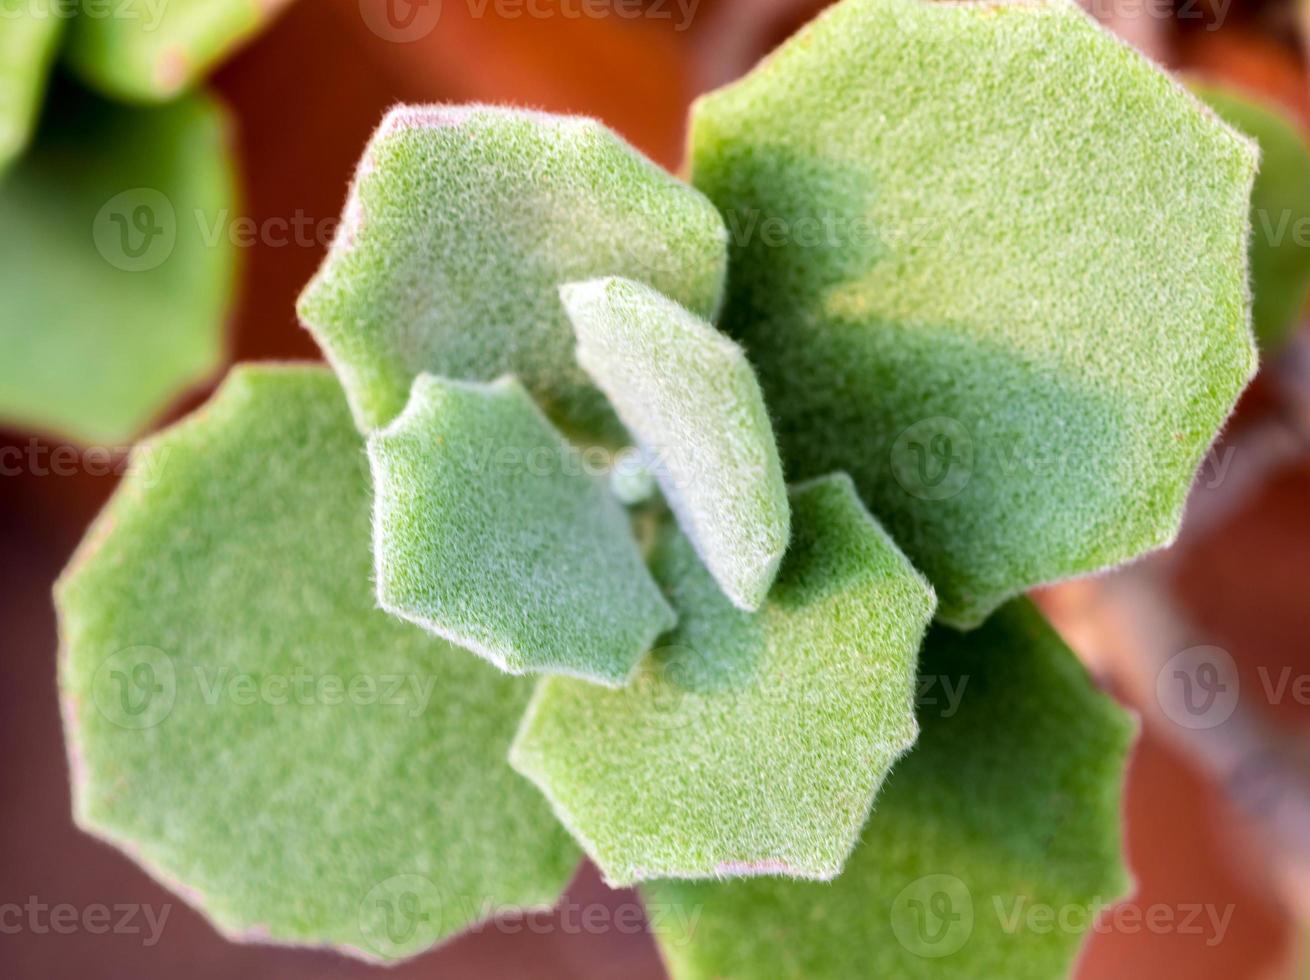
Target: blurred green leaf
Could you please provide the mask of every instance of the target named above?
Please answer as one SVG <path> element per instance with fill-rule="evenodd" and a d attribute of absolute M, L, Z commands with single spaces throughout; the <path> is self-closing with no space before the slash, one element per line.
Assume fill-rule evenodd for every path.
<path fill-rule="evenodd" d="M 0 172 L 26 147 L 38 116 L 54 54 L 65 25 L 65 19 L 59 16 L 57 0 L 0 0 Z"/>
<path fill-rule="evenodd" d="M 1300 324 L 1310 285 L 1310 147 L 1298 123 L 1271 106 L 1261 103 L 1233 88 L 1200 82 L 1191 88 L 1226 121 L 1258 142 L 1262 155 L 1252 194 L 1252 238 L 1250 256 L 1253 297 L 1253 326 L 1263 351 L 1275 351 Z"/>
<path fill-rule="evenodd" d="M 226 228 L 235 206 L 235 183 L 226 119 L 216 102 L 192 96 L 160 108 L 128 109 L 66 90 L 53 99 L 35 144 L 0 183 L 0 227 L 22 231 L 0 236 L 0 348 L 0 420 L 90 441 L 128 441 L 180 394 L 218 369 L 224 357 L 224 326 L 234 284 L 235 248 Z"/>
<path fill-rule="evenodd" d="M 170 100 L 193 85 L 235 49 L 259 32 L 290 0 L 161 0 L 126 3 L 118 0 L 83 0 L 81 11 L 72 23 L 66 57 L 71 69 L 109 96 L 132 101 L 151 102 Z"/>

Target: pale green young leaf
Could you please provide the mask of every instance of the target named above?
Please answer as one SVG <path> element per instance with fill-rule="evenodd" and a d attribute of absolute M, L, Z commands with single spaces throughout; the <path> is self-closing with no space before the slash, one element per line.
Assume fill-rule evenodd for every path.
<path fill-rule="evenodd" d="M 830 9 L 747 77 L 697 103 L 691 137 L 693 182 L 719 207 L 731 232 L 732 272 L 721 328 L 742 343 L 760 375 L 789 479 L 847 469 L 870 507 L 939 590 L 943 621 L 973 627 L 1004 599 L 1037 583 L 1102 569 L 1172 540 L 1194 471 L 1255 367 L 1246 268 L 1249 199 L 1257 150 L 1156 67 L 1101 28 L 1067 0 L 946 4 L 919 0 L 848 0 Z"/>
<path fill-rule="evenodd" d="M 82 10 L 72 23 L 66 57 L 71 68 L 87 81 L 111 97 L 138 102 L 168 101 L 196 83 L 235 49 L 257 34 L 290 0 L 164 0 L 129 2 L 122 0 L 83 0 Z"/>
<path fill-rule="evenodd" d="M 503 907 L 550 905 L 566 883 L 578 854 L 537 793 L 503 761 L 532 686 L 377 610 L 371 581 L 369 479 L 363 447 L 335 378 L 318 367 L 237 368 L 205 409 L 136 449 L 130 473 L 57 588 L 62 646 L 60 676 L 77 824 L 121 848 L 235 939 L 332 946 L 366 958 L 391 960 L 415 954 Z"/>
<path fill-rule="evenodd" d="M 0 15 L 0 174 L 26 147 L 39 114 L 52 61 L 66 21 L 58 15 L 59 7 L 56 0 L 22 0 Z"/>
<path fill-rule="evenodd" d="M 611 410 L 573 358 L 573 334 L 556 290 L 564 283 L 606 275 L 623 275 L 649 284 L 703 316 L 713 315 L 721 296 L 726 259 L 724 227 L 716 211 L 700 194 L 673 178 L 594 120 L 486 106 L 401 106 L 388 115 L 366 150 L 330 257 L 300 298 L 299 313 L 341 375 L 357 419 L 365 430 L 382 426 L 402 410 L 413 378 L 422 372 L 469 380 L 488 380 L 514 372 L 554 419 L 568 429 L 617 441 L 623 437 Z"/>
<path fill-rule="evenodd" d="M 1191 87 L 1224 120 L 1257 141 L 1261 152 L 1260 167 L 1252 193 L 1252 236 L 1250 256 L 1253 297 L 1253 326 L 1263 351 L 1273 351 L 1300 325 L 1310 286 L 1310 147 L 1299 122 L 1231 87 L 1199 82 Z"/>
<path fill-rule="evenodd" d="M 654 553 L 652 566 L 679 614 L 679 628 L 663 639 L 631 686 L 614 692 L 567 678 L 542 681 L 510 753 L 511 764 L 538 785 L 611 884 L 665 877 L 691 878 L 778 875 L 828 880 L 840 872 L 891 764 L 915 741 L 914 684 L 917 651 L 934 608 L 933 592 L 865 510 L 848 478 L 841 475 L 811 482 L 792 491 L 793 540 L 768 599 L 758 614 L 735 609 L 706 571 L 686 538 L 671 528 Z"/>
<path fill-rule="evenodd" d="M 936 626 L 923 650 L 919 689 L 920 739 L 889 779 L 843 875 L 830 884 L 767 880 L 712 883 L 658 882 L 642 887 L 647 902 L 659 915 L 655 934 L 674 980 L 811 980 L 865 980 L 872 977 L 911 980 L 1054 980 L 1068 975 L 1080 944 L 1100 912 L 1128 889 L 1120 849 L 1122 770 L 1134 727 L 1125 714 L 1091 685 L 1079 663 L 1026 600 L 1015 600 L 970 635 Z"/>
<path fill-rule="evenodd" d="M 518 381 L 508 378 L 492 383 L 454 381 L 420 374 L 405 411 L 387 428 L 374 433 L 367 444 L 374 485 L 377 595 L 383 609 L 476 652 L 509 673 L 560 673 L 610 685 L 622 684 L 659 634 L 673 626 L 676 619 L 644 564 L 624 511 L 590 463 L 553 428 Z"/>
<path fill-rule="evenodd" d="M 684 532 L 724 592 L 741 609 L 758 610 L 772 583 L 788 541 L 789 515 L 786 488 L 768 413 L 753 371 L 740 348 L 699 317 L 645 285 L 625 279 L 611 278 L 566 285 L 560 293 L 578 339 L 577 358 L 638 442 Z"/>
<path fill-rule="evenodd" d="M 22 232 L 0 236 L 0 350 L 0 419 L 90 442 L 119 444 L 132 438 L 177 396 L 218 369 L 225 355 L 224 327 L 234 281 L 236 249 L 224 228 L 235 208 L 235 180 L 226 118 L 216 102 L 192 96 L 163 107 L 138 109 L 105 103 L 77 92 L 61 91 L 52 101 L 34 146 L 0 181 L 0 226 Z"/>

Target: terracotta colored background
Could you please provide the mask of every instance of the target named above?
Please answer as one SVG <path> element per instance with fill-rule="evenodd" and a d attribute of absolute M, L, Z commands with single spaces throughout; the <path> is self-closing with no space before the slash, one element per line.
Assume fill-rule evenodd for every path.
<path fill-rule="evenodd" d="M 701 0 L 685 30 L 675 4 L 669 17 L 576 19 L 496 16 L 496 6 L 446 0 L 434 32 L 413 44 L 397 44 L 369 31 L 357 0 L 301 0 L 263 37 L 218 72 L 213 85 L 230 103 L 241 154 L 247 216 L 329 223 L 337 216 L 354 162 L 383 109 L 395 101 L 506 101 L 598 116 L 670 169 L 679 166 L 686 108 L 694 94 L 740 73 L 818 8 L 809 0 Z M 132 935 L 0 934 L 0 978 L 308 978 L 383 975 L 333 954 L 230 945 L 121 855 L 72 828 L 54 684 L 55 628 L 48 590 L 84 529 L 113 488 L 113 479 L 84 476 L 0 478 L 0 904 L 35 897 L 49 904 L 138 903 L 172 907 L 160 942 L 149 948 Z M 1298 975 L 1297 919 L 1276 879 L 1279 857 L 1215 786 L 1148 727 L 1131 768 L 1126 815 L 1130 857 L 1139 879 L 1136 905 L 1202 903 L 1234 907 L 1224 942 L 1209 946 L 1204 936 L 1108 930 L 1093 935 L 1079 968 L 1080 978 L 1266 978 Z M 1310 467 L 1302 461 L 1278 469 L 1233 519 L 1187 547 L 1175 591 L 1196 618 L 1242 664 L 1310 670 L 1310 512 Z M 530 934 L 511 922 L 455 942 L 384 975 L 394 977 L 658 978 L 664 975 L 652 943 L 643 934 L 574 934 L 560 926 Z M 1289 6 L 1236 0 L 1218 31 L 1180 23 L 1129 23 L 1123 31 L 1174 66 L 1204 69 L 1262 90 L 1310 121 L 1307 83 Z M 234 359 L 313 358 L 317 350 L 295 322 L 292 301 L 321 258 L 321 248 L 265 241 L 245 251 L 242 289 L 233 312 Z M 585 869 L 566 900 L 615 906 L 636 901 L 632 894 L 609 892 Z M 1295 737 L 1306 728 L 1308 709 L 1291 706 L 1277 720 Z M 30 436 L 15 431 L 0 437 L 24 445 Z M 1245 412 L 1268 412 L 1257 394 Z M 198 391 L 174 416 L 204 396 Z"/>

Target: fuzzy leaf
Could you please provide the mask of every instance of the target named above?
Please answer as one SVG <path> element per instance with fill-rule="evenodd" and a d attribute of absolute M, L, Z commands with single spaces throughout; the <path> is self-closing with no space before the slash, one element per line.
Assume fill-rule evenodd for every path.
<path fill-rule="evenodd" d="M 1255 180 L 1251 201 L 1253 232 L 1250 255 L 1253 296 L 1253 327 L 1263 350 L 1274 351 L 1300 323 L 1310 285 L 1310 148 L 1298 123 L 1273 108 L 1254 101 L 1237 90 L 1210 84 L 1195 84 L 1191 88 L 1226 121 L 1257 141 L 1261 151 L 1260 169 Z"/>
<path fill-rule="evenodd" d="M 65 21 L 59 16 L 54 0 L 22 0 L 18 3 L 9 3 L 0 19 L 0 172 L 26 147 L 38 116 L 51 64 Z"/>
<path fill-rule="evenodd" d="M 63 92 L 56 96 L 34 146 L 0 182 L 0 225 L 23 233 L 0 236 L 0 349 L 0 419 L 91 441 L 127 441 L 187 388 L 211 374 L 222 363 L 225 313 L 234 279 L 235 248 L 220 227 L 234 209 L 235 185 L 225 117 L 215 103 L 195 96 L 160 108 L 133 109 L 100 102 L 81 93 Z"/>
<path fill-rule="evenodd" d="M 1249 193 L 1256 163 L 1255 147 L 1210 114 L 1187 92 L 1065 0 L 995 3 L 847 0 L 825 13 L 743 80 L 700 101 L 693 115 L 692 176 L 723 213 L 732 236 L 732 275 L 721 327 L 749 352 L 764 389 L 789 479 L 847 469 L 872 509 L 938 589 L 944 622 L 973 627 L 1004 599 L 1034 584 L 1104 568 L 1172 540 L 1195 469 L 1255 367 L 1246 278 Z"/>
<path fill-rule="evenodd" d="M 629 280 L 609 278 L 564 286 L 560 294 L 578 337 L 577 360 L 605 394 L 626 427 L 635 436 L 683 530 L 725 593 L 741 609 L 758 610 L 773 581 L 789 536 L 788 498 L 769 417 L 755 376 L 741 349 L 703 320 L 647 286 Z"/>
<path fill-rule="evenodd" d="M 326 263 L 301 297 L 298 311 L 342 377 L 357 420 L 365 430 L 383 425 L 403 409 L 412 379 L 421 372 L 478 381 L 514 372 L 554 419 L 570 430 L 622 439 L 614 415 L 573 358 L 573 333 L 556 292 L 566 282 L 617 274 L 647 282 L 700 315 L 710 316 L 719 303 L 725 271 L 725 232 L 716 211 L 701 195 L 664 172 L 594 120 L 482 106 L 422 106 L 397 108 L 386 118 L 366 151 L 346 208 L 346 218 Z"/>
<path fill-rule="evenodd" d="M 1026 600 L 1016 600 L 971 635 L 935 627 L 924 649 L 920 685 L 921 737 L 890 778 L 843 875 L 830 885 L 772 880 L 715 883 L 659 882 L 643 887 L 648 904 L 660 913 L 657 938 L 674 980 L 815 978 L 853 980 L 875 977 L 941 980 L 1004 977 L 1013 980 L 1049 980 L 1067 975 L 1080 942 L 1100 909 L 1127 891 L 1119 843 L 1121 777 L 1133 725 L 1122 711 L 1092 687 L 1077 661 Z M 677 927 L 673 909 L 696 910 L 695 930 Z"/>
<path fill-rule="evenodd" d="M 623 684 L 658 635 L 674 625 L 675 617 L 646 568 L 624 511 L 600 477 L 587 472 L 587 462 L 556 432 L 519 383 L 509 378 L 488 385 L 419 375 L 403 415 L 368 440 L 375 493 L 376 580 L 382 608 L 472 650 L 509 673 L 561 673 L 611 685 Z"/>
<path fill-rule="evenodd" d="M 135 102 L 167 101 L 193 85 L 235 49 L 257 34 L 289 0 L 164 0 L 154 3 L 119 3 L 112 15 L 106 16 L 106 0 L 83 0 L 83 12 L 73 20 L 66 57 L 71 68 L 106 94 Z"/>
<path fill-rule="evenodd" d="M 680 625 L 648 659 L 637 682 L 618 692 L 554 677 L 541 683 L 510 753 L 511 765 L 538 784 L 612 885 L 668 876 L 697 878 L 769 874 L 828 879 L 839 873 L 869 812 L 873 796 L 895 759 L 913 743 L 917 730 L 913 711 L 916 653 L 934 608 L 932 591 L 862 506 L 848 478 L 839 474 L 792 490 L 793 541 L 764 608 L 754 615 L 732 607 L 681 534 L 669 533 L 653 555 L 653 567 L 679 613 Z"/>
<path fill-rule="evenodd" d="M 202 911 L 230 938 L 331 945 L 367 958 L 394 959 L 417 953 L 504 905 L 550 905 L 565 884 L 578 855 L 532 788 L 503 762 L 531 686 L 376 610 L 371 582 L 368 477 L 360 439 L 332 373 L 316 367 L 237 368 L 205 409 L 136 450 L 130 474 L 57 588 L 63 649 L 60 670 L 77 821 L 82 828 L 118 846 Z"/>

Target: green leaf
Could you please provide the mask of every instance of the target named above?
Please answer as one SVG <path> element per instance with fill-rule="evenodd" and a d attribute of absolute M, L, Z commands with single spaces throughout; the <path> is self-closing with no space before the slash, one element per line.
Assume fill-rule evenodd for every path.
<path fill-rule="evenodd" d="M 56 0 L 19 0 L 0 13 L 0 172 L 19 155 L 27 145 L 37 118 L 55 51 L 64 27 L 64 18 L 58 15 Z"/>
<path fill-rule="evenodd" d="M 645 285 L 612 277 L 564 286 L 560 294 L 578 337 L 577 359 L 614 407 L 624 425 L 635 436 L 683 530 L 725 593 L 740 609 L 757 610 L 769 591 L 788 541 L 789 517 L 786 488 L 769 417 L 755 376 L 741 349 L 703 320 Z"/>
<path fill-rule="evenodd" d="M 375 491 L 376 593 L 383 609 L 478 653 L 504 671 L 561 673 L 611 685 L 623 684 L 657 636 L 674 625 L 675 617 L 646 568 L 625 513 L 600 476 L 588 472 L 589 462 L 555 431 L 519 383 L 509 378 L 490 384 L 455 381 L 420 374 L 406 410 L 387 428 L 372 435 L 368 447 Z"/>
<path fill-rule="evenodd" d="M 503 761 L 531 687 L 377 610 L 371 582 L 369 485 L 363 448 L 334 377 L 317 367 L 237 368 L 205 409 L 136 449 L 130 473 L 57 587 L 62 643 L 60 675 L 77 823 L 119 847 L 202 911 L 230 938 L 331 946 L 366 958 L 393 959 L 414 954 L 503 907 L 552 904 L 576 864 L 577 853 L 536 793 Z"/>
<path fill-rule="evenodd" d="M 0 417 L 8 423 L 49 430 L 87 441 L 121 442 L 131 438 L 186 389 L 212 374 L 223 362 L 225 316 L 234 282 L 235 248 L 222 227 L 234 210 L 235 184 L 225 116 L 215 102 L 194 96 L 160 108 L 130 109 L 64 90 L 54 98 L 34 146 L 0 182 L 0 226 L 22 232 L 0 236 L 0 291 L 5 299 L 0 331 Z"/>
<path fill-rule="evenodd" d="M 792 490 L 793 541 L 765 606 L 754 615 L 733 607 L 698 560 L 688 541 L 677 532 L 667 535 L 653 556 L 654 569 L 679 613 L 679 626 L 648 659 L 637 682 L 618 692 L 556 677 L 542 681 L 511 751 L 510 763 L 539 786 L 610 883 L 620 885 L 657 877 L 715 877 L 772 874 L 827 879 L 839 873 L 869 812 L 871 801 L 893 762 L 913 743 L 915 656 L 934 607 L 932 591 L 862 506 L 848 478 L 839 474 Z"/>
<path fill-rule="evenodd" d="M 675 980 L 818 978 L 829 980 L 892 978 L 1047 980 L 1067 975 L 1079 945 L 1098 911 L 1128 890 L 1119 843 L 1121 777 L 1134 726 L 1123 711 L 1093 688 L 1078 662 L 1027 601 L 1018 599 L 998 612 L 976 633 L 962 635 L 937 626 L 925 646 L 920 681 L 921 736 L 915 748 L 891 776 L 844 874 L 829 885 L 771 880 L 712 883 L 660 882 L 642 887 L 657 924 L 657 939 Z M 695 918 L 694 928 L 680 927 L 674 910 Z"/>
<path fill-rule="evenodd" d="M 571 430 L 615 440 L 623 438 L 613 414 L 573 358 L 573 334 L 556 291 L 564 283 L 605 275 L 622 275 L 646 282 L 704 317 L 712 315 L 719 303 L 725 271 L 725 232 L 716 211 L 702 196 L 663 171 L 593 120 L 482 106 L 399 107 L 386 118 L 366 151 L 346 208 L 344 224 L 322 269 L 300 298 L 299 311 L 343 379 L 357 422 L 367 430 L 383 425 L 403 409 L 412 379 L 421 372 L 471 380 L 488 380 L 514 372 L 553 418 Z"/>
<path fill-rule="evenodd" d="M 1209 84 L 1192 84 L 1192 88 L 1220 117 L 1258 142 L 1262 156 L 1251 199 L 1253 234 L 1250 257 L 1253 298 L 1253 325 L 1262 350 L 1273 351 L 1300 325 L 1310 283 L 1310 148 L 1298 123 L 1273 107 L 1260 104 L 1235 89 Z"/>
<path fill-rule="evenodd" d="M 129 101 L 150 102 L 170 100 L 196 83 L 235 49 L 257 34 L 289 0 L 158 0 L 154 2 L 125 3 L 120 0 L 83 0 L 81 11 L 72 24 L 66 58 L 72 70 L 108 95 Z"/>
<path fill-rule="evenodd" d="M 760 377 L 790 480 L 841 469 L 851 473 L 864 498 L 939 591 L 943 621 L 971 627 L 1009 596 L 1037 583 L 1102 569 L 1172 540 L 1195 469 L 1255 367 L 1246 275 L 1249 194 L 1256 164 L 1255 146 L 1215 118 L 1181 87 L 1064 0 L 1005 3 L 936 3 L 917 0 L 849 0 L 829 10 L 745 79 L 699 102 L 692 126 L 692 177 L 722 211 L 732 236 L 732 275 L 721 327 L 747 350 Z"/>

